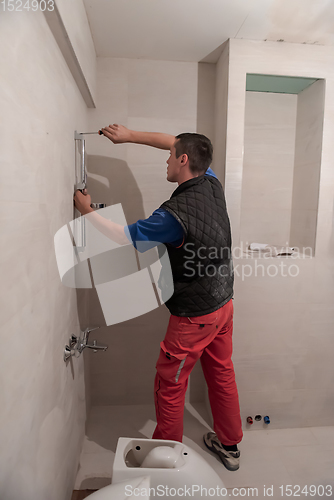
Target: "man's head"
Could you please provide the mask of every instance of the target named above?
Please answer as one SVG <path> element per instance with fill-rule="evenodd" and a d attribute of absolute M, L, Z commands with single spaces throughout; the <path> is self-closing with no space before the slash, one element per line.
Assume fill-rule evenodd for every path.
<path fill-rule="evenodd" d="M 211 141 L 205 135 L 194 133 L 183 133 L 176 136 L 176 140 L 171 149 L 171 154 L 167 162 L 169 171 L 168 172 L 167 180 L 171 182 L 183 182 L 187 178 L 196 177 L 204 174 L 212 162 L 213 148 Z M 185 167 L 188 168 L 189 175 L 187 175 L 181 167 Z"/>
<path fill-rule="evenodd" d="M 182 154 L 186 154 L 189 159 L 189 165 L 191 172 L 195 175 L 203 175 L 212 163 L 213 147 L 211 142 L 205 135 L 194 133 L 183 133 L 176 136 L 177 140 L 175 144 L 176 154 L 177 159 Z"/>

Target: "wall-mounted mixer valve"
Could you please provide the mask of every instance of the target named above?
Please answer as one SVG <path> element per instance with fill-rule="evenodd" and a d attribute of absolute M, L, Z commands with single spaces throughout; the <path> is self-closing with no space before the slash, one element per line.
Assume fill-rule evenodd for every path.
<path fill-rule="evenodd" d="M 66 345 L 64 351 L 64 361 L 66 361 L 72 356 L 79 357 L 82 352 L 86 348 L 92 349 L 95 353 L 99 350 L 107 351 L 108 345 L 98 345 L 95 339 L 92 344 L 88 344 L 88 337 L 90 332 L 98 329 L 100 327 L 93 327 L 95 328 L 88 327 L 84 331 L 80 333 L 80 338 L 72 334 L 69 340 L 69 345 Z"/>

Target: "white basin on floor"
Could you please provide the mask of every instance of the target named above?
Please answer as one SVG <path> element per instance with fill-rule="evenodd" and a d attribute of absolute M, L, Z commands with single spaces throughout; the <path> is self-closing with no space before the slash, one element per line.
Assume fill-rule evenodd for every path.
<path fill-rule="evenodd" d="M 204 497 L 221 498 L 226 492 L 223 482 L 218 475 L 209 465 L 201 455 L 189 447 L 177 441 L 172 441 L 149 439 L 119 438 L 117 445 L 113 467 L 112 478 L 112 484 L 91 495 L 91 500 L 106 500 L 140 498 L 159 499 L 173 496 L 177 497 L 184 496 L 199 500 Z"/>

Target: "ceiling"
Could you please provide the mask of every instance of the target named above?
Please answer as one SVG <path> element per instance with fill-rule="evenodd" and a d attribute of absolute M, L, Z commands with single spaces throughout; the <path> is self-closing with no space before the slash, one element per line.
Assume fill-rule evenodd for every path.
<path fill-rule="evenodd" d="M 83 0 L 86 10 L 95 46 L 97 57 L 108 57 L 131 58 L 200 62 L 216 62 L 220 54 L 220 47 L 229 38 L 260 40 L 282 40 L 286 42 L 328 45 L 334 45 L 334 0 Z"/>

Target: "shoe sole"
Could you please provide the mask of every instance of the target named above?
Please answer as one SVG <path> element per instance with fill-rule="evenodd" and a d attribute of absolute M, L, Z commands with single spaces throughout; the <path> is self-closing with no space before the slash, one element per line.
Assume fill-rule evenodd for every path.
<path fill-rule="evenodd" d="M 205 445 L 210 451 L 214 453 L 218 456 L 225 467 L 226 468 L 230 471 L 235 471 L 239 469 L 239 465 L 238 465 L 235 467 L 232 466 L 232 467 L 227 463 L 225 457 L 223 453 L 218 451 L 213 447 L 208 445 L 205 440 L 205 438 L 203 435 L 203 440 Z"/>

